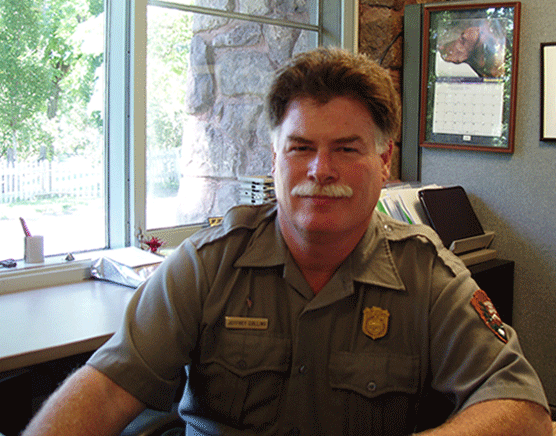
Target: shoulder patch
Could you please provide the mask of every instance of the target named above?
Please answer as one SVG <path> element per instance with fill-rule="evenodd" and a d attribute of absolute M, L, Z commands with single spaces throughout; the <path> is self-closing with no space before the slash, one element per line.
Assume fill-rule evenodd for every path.
<path fill-rule="evenodd" d="M 471 303 L 487 327 L 501 340 L 505 343 L 508 341 L 505 329 L 501 319 L 492 302 L 485 291 L 478 289 L 474 294 L 471 300 Z"/>

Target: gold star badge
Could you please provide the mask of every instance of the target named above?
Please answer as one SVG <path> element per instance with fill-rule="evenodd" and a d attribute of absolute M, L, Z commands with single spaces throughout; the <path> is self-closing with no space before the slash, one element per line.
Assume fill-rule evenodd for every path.
<path fill-rule="evenodd" d="M 362 330 L 364 334 L 375 340 L 383 337 L 387 334 L 388 330 L 388 322 L 390 314 L 387 310 L 377 307 L 373 306 L 372 308 L 364 308 L 364 316 L 362 326 Z"/>

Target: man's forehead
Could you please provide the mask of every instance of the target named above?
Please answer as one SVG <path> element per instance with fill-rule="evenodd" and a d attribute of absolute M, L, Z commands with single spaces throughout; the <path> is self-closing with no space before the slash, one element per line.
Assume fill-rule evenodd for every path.
<path fill-rule="evenodd" d="M 345 135 L 330 138 L 329 141 L 335 144 L 347 144 L 359 141 L 362 141 L 362 136 L 355 134 Z M 310 136 L 306 137 L 302 135 L 292 134 L 286 135 L 286 140 L 290 142 L 307 143 L 313 142 Z"/>
<path fill-rule="evenodd" d="M 300 96 L 293 99 L 287 104 L 284 118 L 287 117 L 288 112 L 301 107 L 311 109 L 316 109 L 340 103 L 348 103 L 355 106 L 359 106 L 360 110 L 367 112 L 370 117 L 371 115 L 363 101 L 355 97 L 347 95 L 337 95 L 320 101 L 318 98 L 310 96 Z"/>
<path fill-rule="evenodd" d="M 323 128 L 332 125 L 336 122 L 345 122 L 355 127 L 359 127 L 363 125 L 371 126 L 375 126 L 373 118 L 367 107 L 355 98 L 338 96 L 324 103 L 315 100 L 311 98 L 298 98 L 289 103 L 282 121 L 281 126 L 295 127 L 302 126 L 323 121 L 323 113 L 327 112 Z M 364 119 L 365 123 L 352 123 L 353 119 L 358 120 Z"/>

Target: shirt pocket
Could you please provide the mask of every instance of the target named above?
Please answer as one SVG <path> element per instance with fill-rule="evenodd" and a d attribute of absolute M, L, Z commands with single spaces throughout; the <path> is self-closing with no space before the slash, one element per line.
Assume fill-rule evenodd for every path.
<path fill-rule="evenodd" d="M 340 397 L 342 402 L 347 405 L 347 413 L 344 417 L 344 434 L 401 435 L 413 432 L 417 394 L 420 385 L 419 368 L 419 357 L 415 355 L 357 353 L 350 352 L 340 352 L 332 354 L 329 365 L 329 380 L 332 390 Z"/>
<path fill-rule="evenodd" d="M 198 378 L 201 400 L 209 410 L 235 426 L 244 427 L 258 427 L 273 420 L 277 415 L 284 392 L 285 381 L 289 372 L 291 357 L 291 340 L 272 336 L 223 331 L 218 341 L 218 347 L 203 346 L 198 367 L 198 374 L 191 376 L 191 383 L 197 384 L 192 377 Z"/>

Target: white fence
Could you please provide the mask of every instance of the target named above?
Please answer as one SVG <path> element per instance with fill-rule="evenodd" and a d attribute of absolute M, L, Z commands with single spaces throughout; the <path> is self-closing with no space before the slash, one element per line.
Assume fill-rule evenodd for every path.
<path fill-rule="evenodd" d="M 47 161 L 16 162 L 12 165 L 4 161 L 0 161 L 0 203 L 9 203 L 16 201 L 34 200 L 38 198 L 48 198 L 60 196 L 70 196 L 82 198 L 99 198 L 103 192 L 104 177 L 101 165 L 97 168 L 84 158 L 77 157 L 68 159 L 60 162 L 56 161 L 51 162 Z"/>

